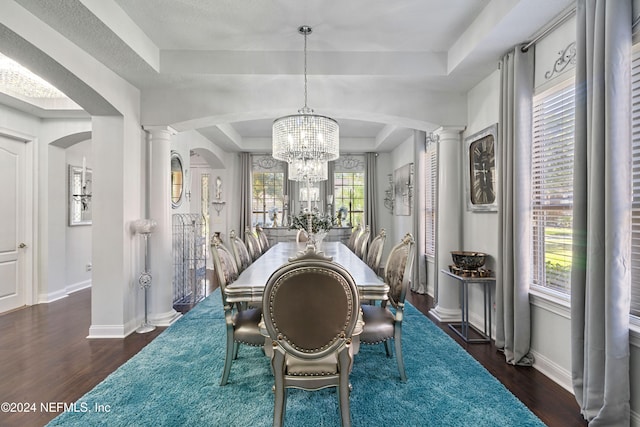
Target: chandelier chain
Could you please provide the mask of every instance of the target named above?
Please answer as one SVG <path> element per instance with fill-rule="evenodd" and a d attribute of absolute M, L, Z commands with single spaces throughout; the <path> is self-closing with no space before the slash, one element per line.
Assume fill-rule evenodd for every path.
<path fill-rule="evenodd" d="M 306 111 L 308 107 L 307 102 L 308 95 L 307 90 L 307 37 L 308 31 L 304 31 L 304 85 L 304 108 Z"/>

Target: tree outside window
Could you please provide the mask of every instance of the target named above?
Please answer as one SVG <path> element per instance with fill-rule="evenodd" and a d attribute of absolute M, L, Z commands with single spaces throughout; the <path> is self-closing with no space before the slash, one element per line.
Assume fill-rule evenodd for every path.
<path fill-rule="evenodd" d="M 280 172 L 254 172 L 252 178 L 252 224 L 255 225 L 270 227 L 281 224 L 284 201 L 284 173 Z"/>
<path fill-rule="evenodd" d="M 364 172 L 336 172 L 334 175 L 334 197 L 336 212 L 337 215 L 341 208 L 347 208 L 346 217 L 341 224 L 346 225 L 353 227 L 358 224 L 364 224 L 365 188 L 365 181 Z"/>

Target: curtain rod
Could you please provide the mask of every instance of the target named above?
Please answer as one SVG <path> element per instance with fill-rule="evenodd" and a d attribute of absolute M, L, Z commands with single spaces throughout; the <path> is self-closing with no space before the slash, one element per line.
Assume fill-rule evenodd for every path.
<path fill-rule="evenodd" d="M 549 26 L 536 36 L 524 46 L 521 49 L 522 52 L 527 52 L 529 48 L 535 44 L 570 18 L 575 15 L 576 11 L 575 5 L 569 10 L 559 17 L 552 22 Z"/>

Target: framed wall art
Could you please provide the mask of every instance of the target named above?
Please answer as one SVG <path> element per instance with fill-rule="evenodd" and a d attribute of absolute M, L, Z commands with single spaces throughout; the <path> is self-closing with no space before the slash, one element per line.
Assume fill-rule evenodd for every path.
<path fill-rule="evenodd" d="M 414 167 L 414 163 L 409 163 L 395 170 L 393 174 L 393 180 L 394 184 L 393 193 L 394 197 L 393 208 L 393 213 L 397 216 L 406 216 L 411 215 L 413 183 Z"/>
<path fill-rule="evenodd" d="M 496 160 L 497 138 L 497 123 L 487 128 L 466 138 L 465 137 L 466 155 L 466 178 L 467 208 L 471 211 L 479 211 L 492 212 L 497 211 L 497 177 Z"/>

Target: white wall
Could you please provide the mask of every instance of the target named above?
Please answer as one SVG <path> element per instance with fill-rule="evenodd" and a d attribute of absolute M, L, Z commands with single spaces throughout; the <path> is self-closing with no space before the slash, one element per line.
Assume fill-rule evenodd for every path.
<path fill-rule="evenodd" d="M 415 163 L 415 137 L 412 135 L 394 149 L 391 154 L 392 162 L 392 169 L 395 170 L 409 163 Z M 387 239 L 390 242 L 389 249 L 399 242 L 402 237 L 407 233 L 412 233 L 415 237 L 415 232 L 413 222 L 413 209 L 408 216 L 399 216 L 394 213 L 392 224 L 392 232 L 388 234 Z M 414 185 L 414 191 L 417 189 Z"/>
<path fill-rule="evenodd" d="M 87 225 L 69 226 L 68 221 L 68 213 L 67 211 L 66 234 L 66 264 L 66 289 L 67 293 L 79 289 L 85 288 L 91 285 L 91 271 L 86 267 L 92 265 L 92 225 Z M 66 149 L 65 173 L 69 165 L 81 167 L 83 163 L 83 158 L 86 159 L 86 167 L 91 170 L 93 163 L 91 141 L 89 140 L 74 145 Z M 68 184 L 67 189 L 65 201 L 68 201 Z M 65 175 L 65 183 L 68 183 L 68 176 Z"/>
<path fill-rule="evenodd" d="M 385 192 L 389 187 L 388 176 L 393 174 L 394 165 L 392 158 L 392 153 L 379 153 L 377 160 L 377 173 L 376 180 L 378 188 L 377 195 L 378 196 L 376 209 L 378 214 L 378 230 L 371 230 L 372 238 L 379 233 L 381 228 L 384 228 L 386 232 L 386 238 L 381 261 L 383 267 L 390 250 L 397 242 L 393 236 L 394 224 L 394 217 L 389 209 L 384 206 Z"/>
<path fill-rule="evenodd" d="M 49 144 L 67 136 L 89 131 L 91 127 L 90 119 L 43 120 L 0 104 L 0 131 L 8 135 L 29 136 L 35 146 L 33 163 L 36 170 L 28 172 L 37 177 L 37 193 L 33 202 L 34 207 L 40 214 L 37 220 L 39 233 L 33 237 L 39 239 L 31 244 L 35 248 L 34 299 L 28 304 L 48 302 L 64 297 L 69 293 L 91 284 L 91 273 L 86 271 L 86 264 L 91 262 L 91 226 L 67 227 L 67 163 L 67 150 L 63 147 L 53 146 Z M 77 165 L 81 165 L 83 154 L 87 159 L 91 168 L 91 146 L 88 140 L 81 149 L 70 149 L 71 162 Z"/>

